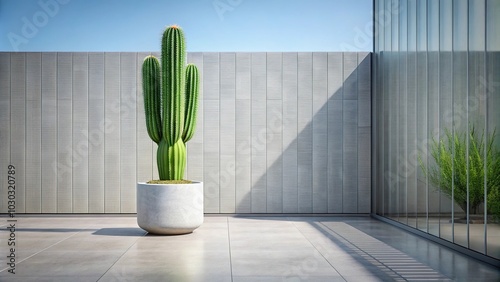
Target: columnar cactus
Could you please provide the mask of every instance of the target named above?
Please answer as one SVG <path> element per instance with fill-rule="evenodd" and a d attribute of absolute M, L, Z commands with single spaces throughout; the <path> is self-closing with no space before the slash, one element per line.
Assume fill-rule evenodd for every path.
<path fill-rule="evenodd" d="M 155 56 L 145 57 L 142 69 L 143 75 L 143 87 L 147 130 L 151 139 L 158 144 L 157 159 L 160 180 L 179 180 L 183 178 L 186 161 L 186 150 L 185 143 L 191 139 L 195 131 L 199 86 L 199 78 L 197 66 L 190 64 L 185 67 L 185 60 L 186 56 L 184 35 L 182 29 L 177 26 L 170 26 L 163 32 L 161 54 L 161 71 L 159 61 Z"/>

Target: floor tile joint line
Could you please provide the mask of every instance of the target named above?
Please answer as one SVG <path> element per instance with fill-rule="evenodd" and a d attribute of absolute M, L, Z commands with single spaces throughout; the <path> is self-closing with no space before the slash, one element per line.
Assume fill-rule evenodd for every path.
<path fill-rule="evenodd" d="M 143 235 L 139 237 L 135 240 L 133 244 L 132 244 L 124 251 L 122 255 L 120 255 L 112 265 L 102 274 L 96 282 L 102 279 L 117 262 L 134 246 L 141 237 L 144 237 L 149 233 L 144 231 Z"/>
<path fill-rule="evenodd" d="M 23 259 L 18 262 L 16 262 L 16 266 L 21 263 L 38 254 L 60 243 L 80 233 L 85 230 L 89 230 L 88 229 L 89 226 L 86 227 L 69 236 L 47 247 L 27 257 Z M 10 268 L 11 267 L 7 267 L 7 268 L 2 269 L 1 268 L 0 273 Z"/>

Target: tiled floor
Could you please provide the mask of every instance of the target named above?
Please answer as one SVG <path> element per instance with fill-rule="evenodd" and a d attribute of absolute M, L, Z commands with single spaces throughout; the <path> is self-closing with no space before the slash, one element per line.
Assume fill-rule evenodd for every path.
<path fill-rule="evenodd" d="M 8 272 L 7 257 L 10 252 L 7 240 L 11 234 L 7 229 L 7 218 L 0 218 L 2 228 L 0 244 L 0 281 L 218 281 L 389 281 L 500 281 L 500 270 L 457 253 L 387 224 L 368 217 L 206 217 L 203 225 L 192 234 L 179 236 L 149 236 L 137 226 L 134 216 L 94 217 L 18 216 L 16 224 L 15 275 Z"/>

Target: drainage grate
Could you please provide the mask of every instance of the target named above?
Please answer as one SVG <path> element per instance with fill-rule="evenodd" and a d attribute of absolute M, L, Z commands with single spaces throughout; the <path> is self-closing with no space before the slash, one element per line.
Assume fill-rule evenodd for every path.
<path fill-rule="evenodd" d="M 369 235 L 343 222 L 325 222 L 318 225 L 321 229 L 342 242 L 347 247 L 363 258 L 365 262 L 376 266 L 396 281 L 452 281 L 452 280 L 428 266 L 418 261 L 404 253 Z"/>

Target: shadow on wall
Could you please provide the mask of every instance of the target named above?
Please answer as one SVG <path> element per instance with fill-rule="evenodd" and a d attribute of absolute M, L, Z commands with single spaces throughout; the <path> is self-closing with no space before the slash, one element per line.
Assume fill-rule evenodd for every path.
<path fill-rule="evenodd" d="M 240 72 L 237 65 L 240 58 L 231 61 L 234 65 L 224 66 L 231 54 L 220 53 L 220 69 L 219 132 L 219 159 L 213 164 L 211 155 L 204 154 L 205 213 L 369 213 L 371 200 L 370 152 L 371 108 L 370 53 L 251 53 L 247 61 L 249 67 Z M 250 87 L 248 95 L 243 100 L 237 91 L 246 91 L 235 85 L 228 85 L 224 81 L 228 69 L 236 69 L 236 75 L 228 78 L 238 83 L 247 75 Z M 204 142 L 211 142 L 208 137 L 212 132 L 205 114 Z M 235 112 L 225 109 L 225 105 L 235 106 Z M 224 97 L 226 91 L 232 94 L 233 99 Z M 207 97 L 204 93 L 204 105 L 207 112 Z M 213 71 L 205 63 L 204 72 Z M 223 127 L 226 123 L 235 127 L 228 129 Z M 265 74 L 254 73 L 255 68 Z M 217 79 L 209 75 L 203 79 Z M 227 141 L 231 135 L 236 137 Z"/>
<path fill-rule="evenodd" d="M 199 66 L 203 77 L 197 132 L 189 144 L 187 177 L 205 182 L 205 212 L 210 213 L 370 213 L 370 67 L 371 54 L 367 53 L 307 53 L 188 53 L 188 61 Z M 148 137 L 145 123 L 140 69 L 144 57 L 151 53 L 105 52 L 55 53 L 51 52 L 23 53 L 0 52 L 0 114 L 0 164 L 4 167 L 15 166 L 16 213 L 135 213 L 136 182 L 157 178 L 155 145 Z M 7 198 L 8 183 L 0 182 L 0 198 Z M 0 212 L 8 212 L 7 202 L 0 201 Z"/>

